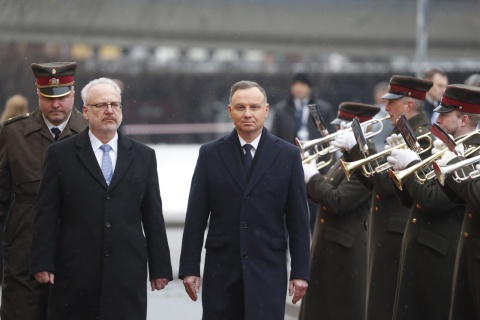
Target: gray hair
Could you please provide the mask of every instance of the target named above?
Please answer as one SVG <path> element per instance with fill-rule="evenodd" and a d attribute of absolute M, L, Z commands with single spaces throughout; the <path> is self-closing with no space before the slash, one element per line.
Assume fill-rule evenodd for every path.
<path fill-rule="evenodd" d="M 112 86 L 121 96 L 121 90 L 120 88 L 115 81 L 109 78 L 102 77 L 102 78 L 95 79 L 91 81 L 82 89 L 81 93 L 81 97 L 84 105 L 88 105 L 89 93 L 90 89 L 96 85 L 100 84 L 104 84 Z"/>
<path fill-rule="evenodd" d="M 264 96 L 264 101 L 266 105 L 267 103 L 267 98 L 265 90 L 257 83 L 253 81 L 241 80 L 243 81 L 239 81 L 232 86 L 230 90 L 229 102 L 231 103 L 232 99 L 232 97 L 236 91 L 241 90 L 252 88 L 258 88 Z"/>

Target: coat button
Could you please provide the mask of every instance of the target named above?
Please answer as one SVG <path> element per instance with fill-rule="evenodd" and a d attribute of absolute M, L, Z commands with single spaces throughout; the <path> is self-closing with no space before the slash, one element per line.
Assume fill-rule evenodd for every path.
<path fill-rule="evenodd" d="M 325 222 L 326 221 L 322 218 L 323 219 L 320 219 L 321 224 L 324 224 Z"/>
<path fill-rule="evenodd" d="M 379 211 L 378 207 L 375 207 L 375 211 L 378 212 Z"/>
<path fill-rule="evenodd" d="M 105 225 L 108 229 L 111 225 L 109 221 L 108 220 L 105 224 Z"/>
<path fill-rule="evenodd" d="M 105 252 L 105 256 L 107 257 L 110 256 L 110 253 L 107 249 Z"/>
<path fill-rule="evenodd" d="M 327 207 L 326 206 L 322 206 L 322 210 L 325 211 L 327 211 Z"/>
<path fill-rule="evenodd" d="M 248 227 L 248 223 L 247 222 L 243 222 L 242 224 L 242 228 L 245 229 L 249 228 Z"/>
<path fill-rule="evenodd" d="M 110 194 L 107 194 L 106 197 L 107 200 L 110 200 L 111 197 Z"/>
<path fill-rule="evenodd" d="M 464 232 L 464 238 L 468 238 L 468 233 L 466 232 Z"/>
<path fill-rule="evenodd" d="M 380 199 L 380 195 L 378 194 L 374 197 L 378 200 Z"/>
<path fill-rule="evenodd" d="M 247 259 L 248 258 L 248 254 L 247 253 L 243 253 L 242 257 L 243 255 L 243 259 Z"/>
<path fill-rule="evenodd" d="M 420 209 L 421 208 L 420 204 L 417 203 L 416 206 L 417 209 Z"/>
<path fill-rule="evenodd" d="M 413 224 L 416 224 L 417 221 L 416 218 L 413 218 L 412 221 Z"/>
<path fill-rule="evenodd" d="M 472 214 L 468 214 L 468 218 L 471 219 L 472 219 Z"/>

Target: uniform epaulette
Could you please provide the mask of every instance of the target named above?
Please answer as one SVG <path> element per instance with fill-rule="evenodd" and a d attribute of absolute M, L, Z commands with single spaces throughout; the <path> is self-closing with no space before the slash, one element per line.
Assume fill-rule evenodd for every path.
<path fill-rule="evenodd" d="M 26 114 L 19 115 L 8 119 L 2 124 L 5 126 L 12 123 L 16 122 L 16 121 L 24 119 L 29 118 L 30 114 L 31 113 L 24 113 Z"/>

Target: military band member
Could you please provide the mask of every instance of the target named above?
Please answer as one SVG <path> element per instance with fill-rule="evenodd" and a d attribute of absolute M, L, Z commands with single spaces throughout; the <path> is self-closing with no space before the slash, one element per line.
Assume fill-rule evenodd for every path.
<path fill-rule="evenodd" d="M 364 187 L 355 176 L 348 181 L 338 161 L 333 165 L 325 175 L 321 175 L 317 169 L 317 164 L 313 162 L 304 166 L 305 179 L 308 197 L 318 204 L 317 218 L 313 236 L 311 249 L 310 286 L 302 302 L 299 319 L 304 320 L 321 318 L 325 320 L 333 319 L 338 320 L 363 319 L 365 310 L 366 274 L 366 254 L 367 232 L 366 223 L 371 201 L 371 191 Z M 342 122 L 350 122 L 357 116 L 361 122 L 369 120 L 379 111 L 379 107 L 353 102 L 345 102 L 340 104 L 337 118 L 331 122 L 339 128 Z M 370 150 L 374 152 L 373 143 Z"/>
<path fill-rule="evenodd" d="M 461 182 L 454 181 L 453 174 L 446 179 L 446 185 L 443 189 L 450 198 L 454 199 L 458 197 L 466 202 L 466 211 L 459 237 L 455 267 L 452 284 L 452 295 L 449 320 L 480 319 L 480 262 L 479 258 L 480 246 L 480 179 L 467 179 Z M 440 106 L 434 110 L 438 112 L 447 112 L 451 110 L 469 118 L 473 130 L 480 120 L 480 88 L 466 85 L 450 85 L 445 93 Z M 450 165 L 464 159 L 464 157 L 457 157 L 451 152 L 446 152 L 440 161 L 440 165 Z M 469 139 L 463 148 L 465 151 L 480 144 L 480 138 L 476 135 Z M 472 170 L 470 166 L 463 168 L 466 175 Z M 480 153 L 477 151 L 467 157 L 476 157 Z M 460 172 L 460 176 L 464 175 Z"/>
<path fill-rule="evenodd" d="M 414 200 L 403 239 L 394 315 L 393 319 L 447 319 L 450 309 L 451 287 L 460 230 L 466 206 L 450 201 L 433 178 L 421 184 L 412 173 L 404 180 L 402 188 L 406 190 Z M 461 86 L 452 85 L 448 87 L 445 93 L 444 100 L 449 102 L 434 109 L 439 113 L 436 123 L 457 140 L 464 137 L 474 131 L 478 123 L 480 108 L 467 111 L 462 110 L 462 105 L 467 102 L 453 99 L 464 96 L 467 91 Z M 420 158 L 415 152 L 409 149 L 393 150 L 388 160 L 395 170 L 403 170 L 419 163 Z M 465 141 L 466 146 L 478 146 L 480 142 L 480 135 L 475 135 Z M 432 166 L 427 166 L 422 170 L 416 172 L 422 177 L 430 170 Z M 434 148 L 433 153 L 440 151 Z"/>
<path fill-rule="evenodd" d="M 8 215 L 6 222 L 3 245 L 4 259 L 4 276 L 2 286 L 1 318 L 5 320 L 14 319 L 46 319 L 48 285 L 39 285 L 29 274 L 30 249 L 32 238 L 33 208 L 40 182 L 42 166 L 45 158 L 47 147 L 56 141 L 64 139 L 78 133 L 86 127 L 87 123 L 80 112 L 74 108 L 74 74 L 78 65 L 74 62 L 53 62 L 41 64 L 34 63 L 31 67 L 35 77 L 38 99 L 38 108 L 31 113 L 15 117 L 6 122 L 0 133 L 0 215 Z"/>
<path fill-rule="evenodd" d="M 366 178 L 357 169 L 356 174 L 362 182 L 373 191 L 371 210 L 368 220 L 367 261 L 367 285 L 366 320 L 392 319 L 395 296 L 401 244 L 404 230 L 408 220 L 409 210 L 396 194 L 394 185 L 386 171 L 373 174 Z M 382 97 L 388 100 L 385 109 L 390 116 L 390 120 L 394 128 L 392 133 L 400 133 L 396 125 L 401 115 L 405 115 L 416 136 L 422 135 L 428 132 L 429 123 L 425 114 L 422 110 L 426 93 L 432 86 L 432 82 L 408 76 L 401 76 L 395 75 L 390 80 L 388 92 Z M 350 133 L 338 137 L 332 143 L 348 151 L 352 160 L 358 160 L 364 158 L 364 154 L 360 150 L 359 146 L 351 142 L 356 138 Z"/>

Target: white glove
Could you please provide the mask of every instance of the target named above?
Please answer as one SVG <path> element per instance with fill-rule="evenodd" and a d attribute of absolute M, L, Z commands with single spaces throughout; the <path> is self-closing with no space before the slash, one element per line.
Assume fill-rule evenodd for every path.
<path fill-rule="evenodd" d="M 311 161 L 307 164 L 303 164 L 304 176 L 305 183 L 307 184 L 312 177 L 316 174 L 319 174 L 319 171 L 317 170 L 317 166 L 315 161 Z"/>
<path fill-rule="evenodd" d="M 392 149 L 390 156 L 387 157 L 387 160 L 392 167 L 394 171 L 404 170 L 407 166 L 407 165 L 416 160 L 420 160 L 420 158 L 417 153 L 409 149 L 394 149 L 393 151 Z"/>
<path fill-rule="evenodd" d="M 445 144 L 440 140 L 438 139 L 433 141 L 433 147 L 431 151 L 432 155 L 437 153 L 446 148 Z"/>
<path fill-rule="evenodd" d="M 457 156 L 454 152 L 448 151 L 446 151 L 442 156 L 441 158 L 436 160 L 436 163 L 441 166 L 445 166 L 448 162 Z"/>
<path fill-rule="evenodd" d="M 346 150 L 347 152 L 351 150 L 357 143 L 353 133 L 354 132 L 351 131 L 344 133 L 337 136 L 330 144 L 340 149 Z"/>
<path fill-rule="evenodd" d="M 352 122 L 348 122 L 348 123 L 344 121 L 342 121 L 340 125 L 340 129 L 342 130 L 351 128 Z"/>
<path fill-rule="evenodd" d="M 480 164 L 477 164 L 476 166 L 476 170 L 479 171 L 480 171 Z"/>
<path fill-rule="evenodd" d="M 402 138 L 401 134 L 393 134 L 386 138 L 387 145 L 385 145 L 385 150 L 389 149 L 393 147 L 404 143 L 403 136 Z"/>
<path fill-rule="evenodd" d="M 463 143 L 458 144 L 455 148 L 456 154 L 459 155 L 463 156 L 464 155 L 465 147 Z"/>

